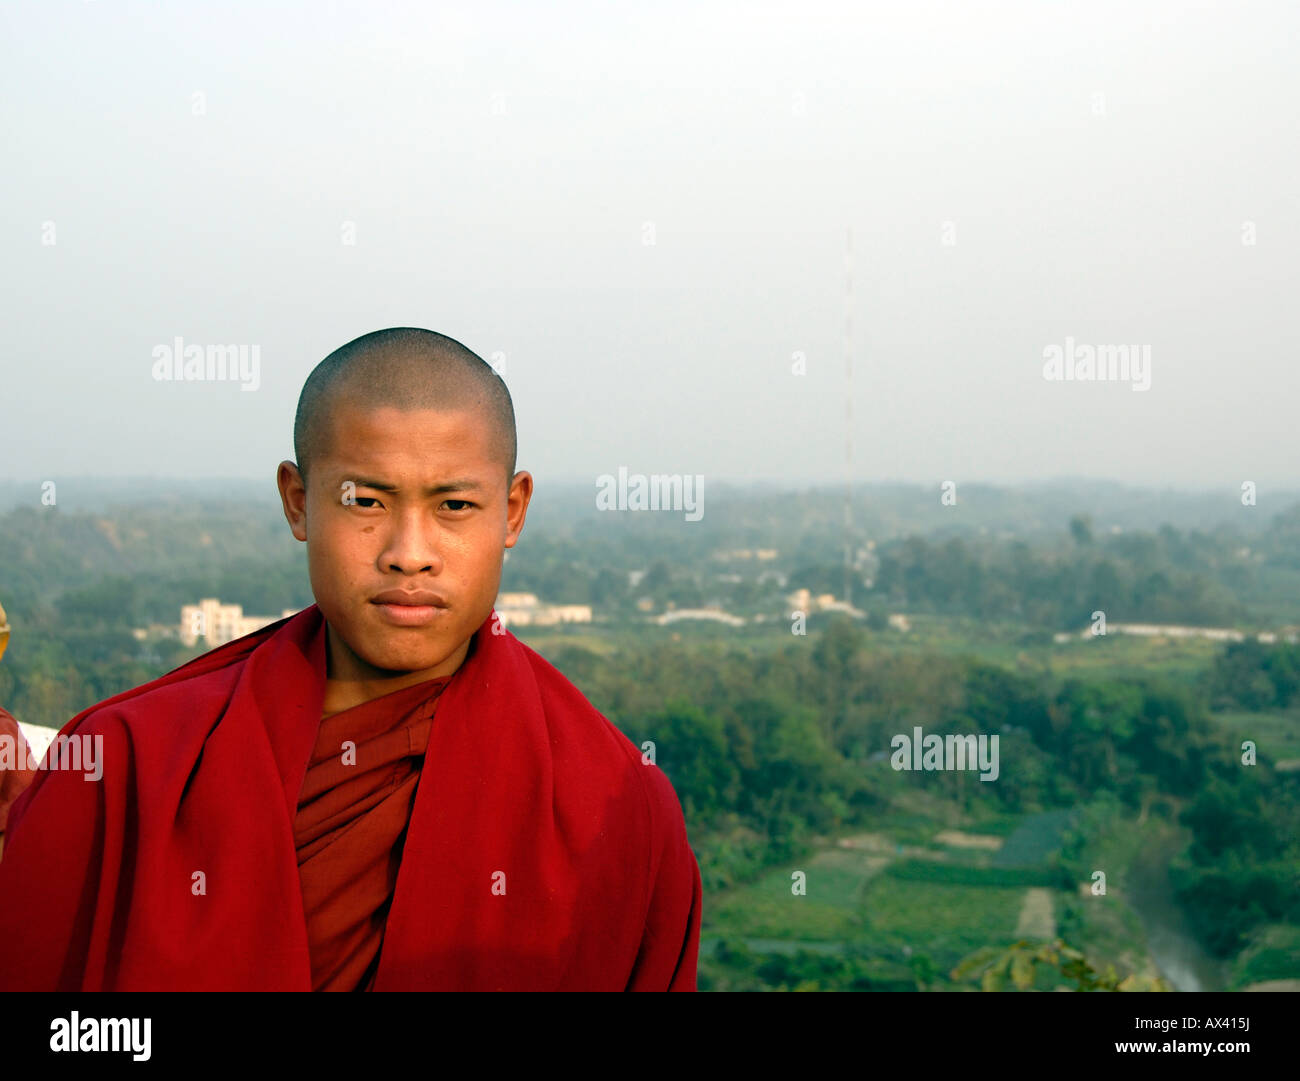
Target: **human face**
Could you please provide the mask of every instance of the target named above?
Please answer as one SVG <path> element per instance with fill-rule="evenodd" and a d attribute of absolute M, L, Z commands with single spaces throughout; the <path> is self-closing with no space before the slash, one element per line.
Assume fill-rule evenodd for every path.
<path fill-rule="evenodd" d="M 328 439 L 311 464 L 308 490 L 293 462 L 281 462 L 278 480 L 286 515 L 295 537 L 308 544 L 309 573 L 315 599 L 338 643 L 331 639 L 331 679 L 418 681 L 453 673 L 466 657 L 470 638 L 492 611 L 499 588 L 505 549 L 514 546 L 522 530 L 533 482 L 529 473 L 517 472 L 507 487 L 504 466 L 493 453 L 482 414 L 469 411 L 402 410 L 388 406 L 367 409 L 343 402 L 332 409 Z M 384 600 L 409 600 L 413 593 L 428 603 L 417 606 L 379 603 Z"/>

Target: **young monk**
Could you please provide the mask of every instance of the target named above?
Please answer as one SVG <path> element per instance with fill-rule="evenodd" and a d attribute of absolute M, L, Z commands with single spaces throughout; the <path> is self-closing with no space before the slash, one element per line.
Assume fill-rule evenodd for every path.
<path fill-rule="evenodd" d="M 366 335 L 333 352 L 308 376 L 293 427 L 297 463 L 282 461 L 277 478 L 286 520 L 306 549 L 315 605 L 79 714 L 63 732 L 102 739 L 103 779 L 92 783 L 71 770 L 42 769 L 11 808 L 0 874 L 0 927 L 26 926 L 37 913 L 44 933 L 6 942 L 0 953 L 0 989 L 695 990 L 702 889 L 679 804 L 669 781 L 551 665 L 502 627 L 494 612 L 505 550 L 518 542 L 532 493 L 531 474 L 515 471 L 516 433 L 510 394 L 489 365 L 452 338 L 404 327 Z"/>

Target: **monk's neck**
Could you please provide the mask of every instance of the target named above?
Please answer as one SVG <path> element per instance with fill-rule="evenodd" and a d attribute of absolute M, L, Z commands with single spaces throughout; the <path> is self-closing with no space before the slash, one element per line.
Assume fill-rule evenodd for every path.
<path fill-rule="evenodd" d="M 472 638 L 464 643 L 447 659 L 431 669 L 399 672 L 374 668 L 356 655 L 327 623 L 327 672 L 322 714 L 328 716 L 423 682 L 454 674 L 467 659 L 472 643 Z"/>

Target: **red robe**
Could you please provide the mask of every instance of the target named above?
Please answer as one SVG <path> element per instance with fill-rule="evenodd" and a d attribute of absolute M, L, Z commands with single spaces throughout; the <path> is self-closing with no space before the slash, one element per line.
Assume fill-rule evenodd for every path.
<path fill-rule="evenodd" d="M 42 770 L 11 808 L 0 874 L 0 928 L 31 927 L 24 935 L 7 934 L 0 955 L 0 990 L 310 990 L 312 965 L 293 826 L 319 731 L 326 673 L 324 620 L 314 607 L 213 651 L 150 683 L 94 706 L 69 722 L 62 733 L 103 737 L 99 782 L 69 770 Z M 470 655 L 442 691 L 430 731 L 372 987 L 377 990 L 694 990 L 703 889 L 679 804 L 668 780 L 549 663 L 503 628 L 492 613 L 476 633 Z"/>
<path fill-rule="evenodd" d="M 405 838 L 439 695 L 453 677 L 425 681 L 323 718 L 300 796 L 294 830 L 315 990 L 370 990 L 373 984 L 388 913 L 394 893 Z"/>

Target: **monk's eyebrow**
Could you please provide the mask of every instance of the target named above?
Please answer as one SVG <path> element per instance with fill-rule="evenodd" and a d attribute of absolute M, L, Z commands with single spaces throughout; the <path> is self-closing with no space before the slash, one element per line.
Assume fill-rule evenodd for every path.
<path fill-rule="evenodd" d="M 450 480 L 438 485 L 423 489 L 423 494 L 428 497 L 436 496 L 450 492 L 479 492 L 483 490 L 483 486 L 478 480 L 467 478 Z M 357 488 L 368 488 L 394 494 L 399 491 L 398 486 L 372 478 L 358 477 L 348 477 Z"/>

